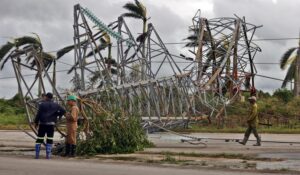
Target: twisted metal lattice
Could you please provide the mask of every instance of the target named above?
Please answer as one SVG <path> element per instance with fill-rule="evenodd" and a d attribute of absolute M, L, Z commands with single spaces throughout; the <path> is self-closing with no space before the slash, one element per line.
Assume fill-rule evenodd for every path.
<path fill-rule="evenodd" d="M 78 5 L 74 5 L 74 69 L 77 85 L 73 92 L 83 99 L 89 99 L 107 111 L 122 110 L 125 116 L 131 116 L 138 113 L 141 117 L 144 127 L 148 127 L 148 121 L 167 127 L 179 126 L 188 122 L 221 115 L 233 99 L 237 99 L 241 90 L 249 90 L 243 86 L 248 83 L 254 89 L 254 76 L 256 72 L 253 62 L 254 57 L 260 49 L 252 40 L 257 26 L 246 22 L 244 18 L 217 18 L 208 20 L 201 17 L 198 12 L 193 19 L 193 25 L 189 27 L 197 39 L 192 43 L 192 47 L 188 49 L 194 57 L 189 59 L 171 54 L 157 32 L 153 24 L 149 23 L 147 32 L 139 35 L 137 41 L 122 16 L 116 21 L 107 26 L 89 10 Z M 29 83 L 20 70 L 21 65 L 16 62 L 20 55 L 12 59 L 18 82 L 26 107 L 29 123 L 33 120 L 36 109 L 37 98 L 32 92 L 33 87 L 39 85 L 43 90 L 46 84 L 53 87 L 53 91 L 59 101 L 63 102 L 63 93 L 57 91 L 48 72 L 43 66 L 42 62 L 37 59 L 38 67 L 35 71 L 37 75 L 34 81 Z M 111 47 L 112 51 L 108 52 L 100 47 L 102 38 L 107 33 L 111 38 L 111 43 L 107 44 L 117 43 L 117 47 Z M 185 59 L 185 66 L 177 63 Z M 89 81 L 92 77 L 96 77 L 93 83 Z M 85 108 L 81 108 L 82 112 L 92 114 L 89 112 L 84 112 Z M 86 120 L 93 116 L 85 116 Z M 98 27 L 89 27 L 94 25 Z M 113 55 L 111 59 L 109 54 Z M 47 79 L 43 78 L 43 74 Z"/>

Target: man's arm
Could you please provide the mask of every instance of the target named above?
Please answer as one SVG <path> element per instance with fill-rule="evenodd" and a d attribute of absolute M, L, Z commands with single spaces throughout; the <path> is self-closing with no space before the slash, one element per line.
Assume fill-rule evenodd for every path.
<path fill-rule="evenodd" d="M 59 117 L 62 117 L 66 112 L 66 110 L 62 107 L 59 105 L 58 104 L 58 108 L 57 113 Z"/>
<path fill-rule="evenodd" d="M 34 127 L 37 128 L 39 123 L 40 118 L 42 114 L 42 109 L 43 111 L 42 107 L 42 104 L 40 104 L 38 108 L 38 110 L 34 120 Z"/>

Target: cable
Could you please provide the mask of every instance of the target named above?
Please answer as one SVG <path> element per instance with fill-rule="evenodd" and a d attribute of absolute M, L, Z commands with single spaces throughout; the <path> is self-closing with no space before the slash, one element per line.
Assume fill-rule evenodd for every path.
<path fill-rule="evenodd" d="M 298 37 L 288 37 L 284 38 L 267 38 L 255 39 L 250 40 L 252 41 L 276 41 L 291 40 L 299 40 L 300 38 Z M 168 45 L 183 45 L 188 43 L 190 42 L 166 42 L 163 44 Z M 57 50 L 48 51 L 47 53 L 55 53 L 61 49 L 59 49 Z M 4 36 L 0 36 L 0 38 L 14 38 L 12 37 Z M 118 47 L 115 45 L 113 46 L 111 47 Z M 242 41 L 244 40 L 239 40 Z"/>

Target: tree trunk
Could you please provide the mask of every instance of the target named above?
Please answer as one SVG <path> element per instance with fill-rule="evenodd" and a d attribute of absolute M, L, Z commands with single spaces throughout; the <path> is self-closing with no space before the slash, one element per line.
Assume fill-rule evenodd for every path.
<path fill-rule="evenodd" d="M 55 93 L 56 85 L 56 60 L 54 60 L 53 63 L 53 77 L 52 82 L 53 80 L 53 86 L 52 93 L 54 94 Z"/>
<path fill-rule="evenodd" d="M 145 58 L 146 60 L 145 45 L 145 40 L 143 41 L 142 52 L 143 56 L 142 60 L 141 73 L 141 77 L 143 81 L 146 77 L 145 74 L 146 76 L 146 63 Z M 143 34 L 146 33 L 147 29 L 146 27 L 147 23 L 147 21 L 145 20 L 143 20 Z"/>
<path fill-rule="evenodd" d="M 297 51 L 296 66 L 296 71 L 294 86 L 294 95 L 298 97 L 299 95 L 300 97 L 300 41 L 299 43 L 299 47 Z"/>

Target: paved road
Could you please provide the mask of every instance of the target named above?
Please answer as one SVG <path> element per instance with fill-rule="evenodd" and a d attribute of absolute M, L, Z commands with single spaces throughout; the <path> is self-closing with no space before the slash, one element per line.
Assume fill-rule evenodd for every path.
<path fill-rule="evenodd" d="M 267 173 L 242 172 L 228 171 L 215 170 L 199 169 L 182 169 L 170 167 L 160 167 L 140 165 L 120 164 L 102 163 L 104 162 L 85 160 L 78 160 L 56 159 L 49 160 L 43 159 L 37 160 L 29 158 L 19 157 L 0 157 L 0 175 L 58 175 L 62 174 L 63 175 L 67 174 L 76 175 L 103 175 L 130 175 L 134 174 L 139 175 L 180 175 L 186 174 L 187 175 L 237 175 L 241 174 L 246 175 L 270 175 Z"/>

